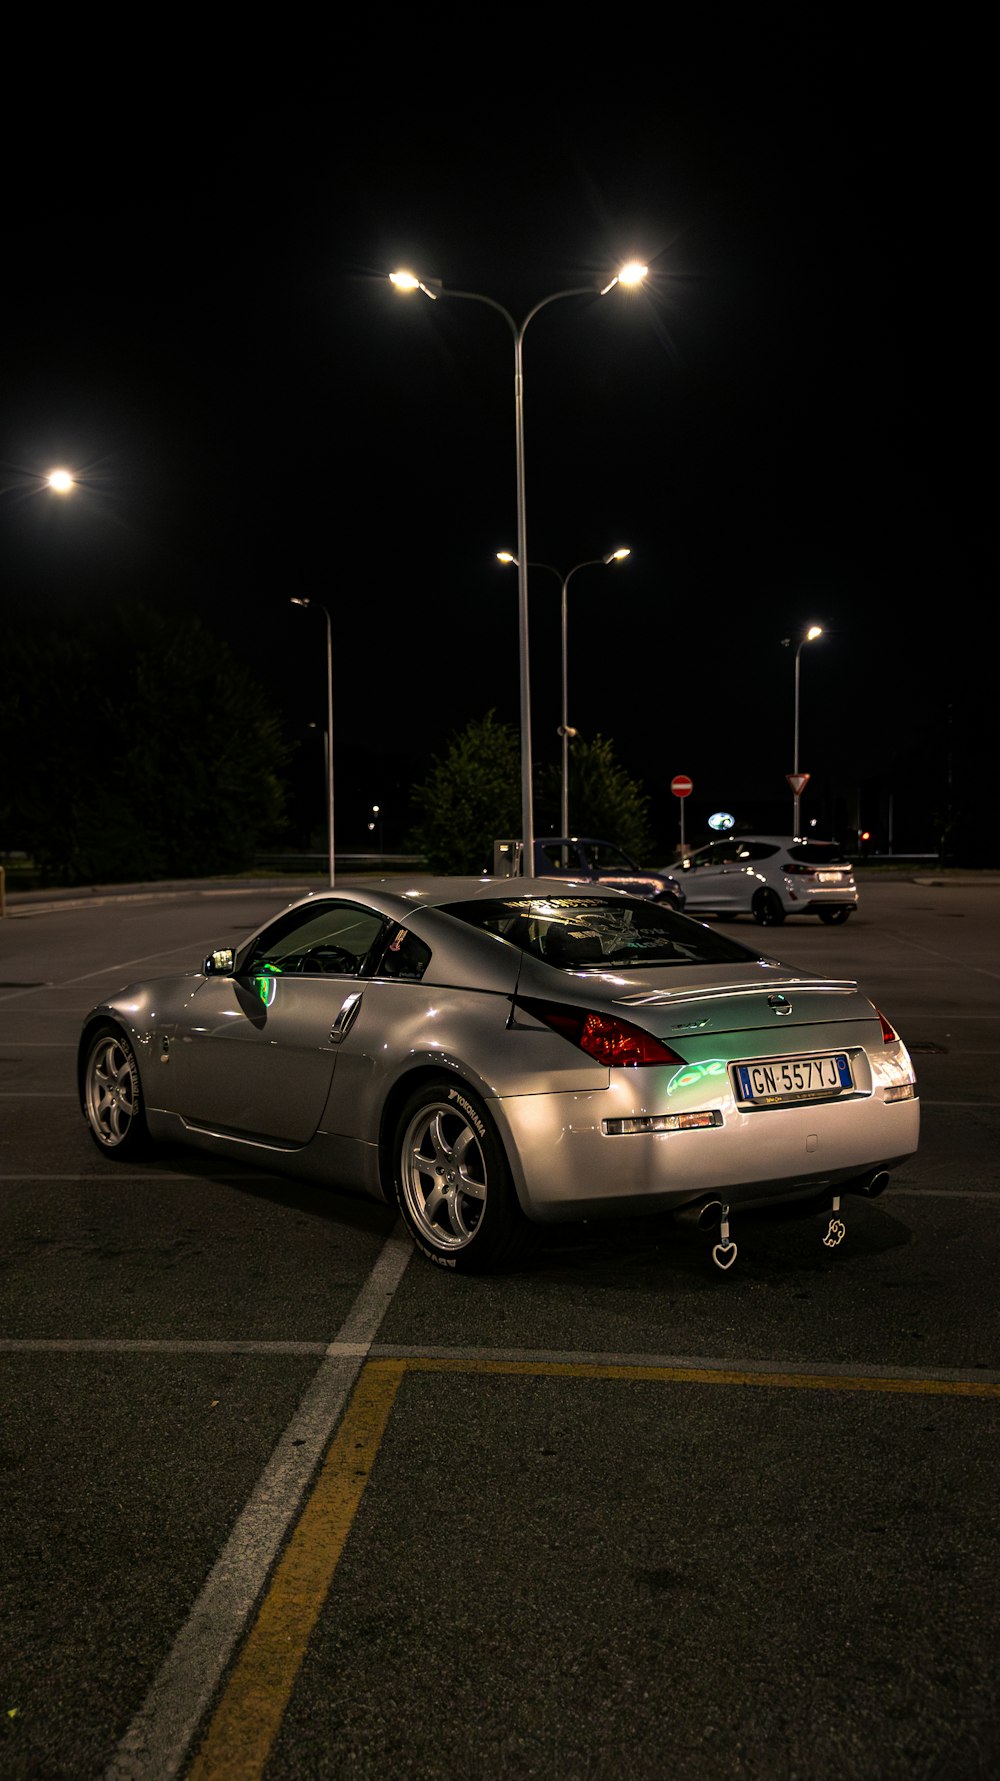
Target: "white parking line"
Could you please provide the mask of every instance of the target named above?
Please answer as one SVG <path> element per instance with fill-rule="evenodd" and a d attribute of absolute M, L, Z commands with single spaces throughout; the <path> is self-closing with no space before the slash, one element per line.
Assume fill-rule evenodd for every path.
<path fill-rule="evenodd" d="M 143 1704 L 122 1739 L 107 1772 L 106 1781 L 169 1781 L 179 1772 L 193 1738 L 260 1595 L 279 1550 L 325 1450 L 414 1248 L 398 1224 L 387 1240 L 372 1271 L 276 1447 Z"/>
<path fill-rule="evenodd" d="M 181 1171 L 129 1170 L 128 1180 L 130 1184 L 207 1180 L 218 1182 L 246 1183 L 248 1179 L 259 1181 L 269 1180 L 287 1186 L 292 1178 L 249 1166 L 245 1173 L 185 1170 Z M 1000 1201 L 1000 1190 L 946 1189 L 931 1187 L 909 1186 L 893 1181 L 883 1205 L 888 1206 L 895 1197 L 927 1197 L 977 1201 Z M 0 1171 L 0 1183 L 15 1182 L 19 1184 L 61 1182 L 94 1183 L 105 1187 L 109 1178 L 98 1172 L 41 1173 Z M 934 1103 L 938 1105 L 969 1105 L 979 1107 L 997 1107 L 997 1103 Z"/>
<path fill-rule="evenodd" d="M 149 1353 L 168 1354 L 329 1355 L 335 1346 L 338 1353 L 345 1351 L 341 1343 L 332 1345 L 319 1341 L 232 1339 L 168 1339 L 146 1338 L 105 1339 L 99 1338 L 6 1338 L 0 1338 L 0 1353 Z"/>

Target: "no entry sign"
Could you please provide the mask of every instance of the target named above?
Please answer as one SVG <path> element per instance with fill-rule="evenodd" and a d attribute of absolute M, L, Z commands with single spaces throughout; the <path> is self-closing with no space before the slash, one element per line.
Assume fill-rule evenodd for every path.
<path fill-rule="evenodd" d="M 685 798 L 690 795 L 693 789 L 692 780 L 687 775 L 680 774 L 673 777 L 670 784 L 671 793 L 679 798 Z"/>

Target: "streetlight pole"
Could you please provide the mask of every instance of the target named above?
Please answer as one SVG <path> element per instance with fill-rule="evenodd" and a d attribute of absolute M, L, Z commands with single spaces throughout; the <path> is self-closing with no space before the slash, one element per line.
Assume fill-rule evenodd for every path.
<path fill-rule="evenodd" d="M 529 323 L 546 305 L 563 298 L 595 294 L 595 286 L 582 286 L 556 292 L 536 303 L 519 326 L 505 307 L 485 294 L 445 288 L 439 281 L 425 281 L 408 271 L 401 270 L 388 275 L 395 288 L 405 293 L 419 290 L 432 301 L 443 296 L 478 301 L 499 312 L 510 327 L 514 343 L 514 377 L 517 553 L 519 604 L 520 733 L 522 837 L 520 869 L 522 875 L 534 875 L 534 841 L 529 660 L 529 618 L 527 572 L 523 376 L 523 339 Z M 604 296 L 618 284 L 627 286 L 640 283 L 647 275 L 648 267 L 635 262 L 623 266 L 604 287 L 597 287 L 596 295 Z"/>
<path fill-rule="evenodd" d="M 561 583 L 561 669 L 562 691 L 560 734 L 562 747 L 561 807 L 561 836 L 569 837 L 569 742 L 576 732 L 568 722 L 568 588 L 570 580 L 581 568 L 589 566 L 607 566 L 614 562 L 623 560 L 631 554 L 630 547 L 621 547 L 597 559 L 589 559 L 576 565 L 564 576 L 552 565 L 541 563 L 528 563 L 528 569 L 543 568 L 554 574 Z M 497 552 L 497 559 L 503 563 L 517 562 L 510 552 Z"/>
<path fill-rule="evenodd" d="M 799 761 L 800 668 L 800 659 L 801 651 L 805 643 L 813 641 L 823 634 L 822 627 L 815 625 L 810 625 L 800 640 L 795 652 L 794 665 L 794 735 L 793 758 L 793 836 L 799 835 L 800 793 L 798 789 Z"/>
<path fill-rule="evenodd" d="M 326 762 L 328 855 L 329 886 L 333 888 L 335 884 L 334 811 L 333 698 L 332 643 L 332 625 L 330 615 L 326 606 L 307 597 L 291 597 L 291 604 L 304 608 L 315 607 L 324 613 L 327 633 L 327 739 Z"/>

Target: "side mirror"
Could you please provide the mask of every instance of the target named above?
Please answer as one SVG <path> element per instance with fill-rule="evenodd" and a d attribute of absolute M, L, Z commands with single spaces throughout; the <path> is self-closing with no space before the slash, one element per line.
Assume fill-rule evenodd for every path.
<path fill-rule="evenodd" d="M 235 960 L 235 954 L 232 948 L 216 949 L 205 958 L 202 969 L 205 975 L 221 975 L 232 976 Z"/>

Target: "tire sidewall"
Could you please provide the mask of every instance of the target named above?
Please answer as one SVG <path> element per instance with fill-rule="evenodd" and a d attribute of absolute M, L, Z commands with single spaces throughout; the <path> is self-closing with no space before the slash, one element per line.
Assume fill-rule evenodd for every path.
<path fill-rule="evenodd" d="M 95 1028 L 88 1041 L 83 1078 L 84 1114 L 88 1130 L 94 1142 L 103 1155 L 117 1159 L 121 1159 L 136 1155 L 144 1148 L 147 1141 L 144 1094 L 140 1069 L 133 1045 L 124 1030 L 108 1020 Z M 107 1144 L 99 1134 L 90 1117 L 90 1081 L 97 1048 L 112 1038 L 122 1049 L 132 1079 L 135 1109 L 127 1131 L 118 1144 Z"/>
<path fill-rule="evenodd" d="M 398 1115 L 393 1138 L 393 1189 L 398 1210 L 416 1247 L 432 1264 L 451 1273 L 490 1271 L 501 1264 L 506 1252 L 512 1248 L 523 1221 L 504 1148 L 494 1123 L 481 1098 L 466 1083 L 441 1079 L 423 1084 L 407 1100 Z M 407 1201 L 403 1180 L 402 1147 L 412 1123 L 420 1112 L 435 1104 L 455 1109 L 473 1126 L 485 1161 L 487 1190 L 485 1203 L 476 1231 L 464 1246 L 453 1251 L 436 1248 L 414 1218 Z"/>
<path fill-rule="evenodd" d="M 769 888 L 758 891 L 755 895 L 752 904 L 752 915 L 759 925 L 781 925 L 785 918 L 785 911 L 776 892 Z"/>

